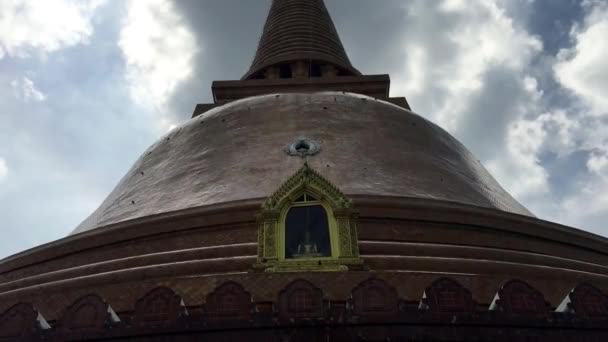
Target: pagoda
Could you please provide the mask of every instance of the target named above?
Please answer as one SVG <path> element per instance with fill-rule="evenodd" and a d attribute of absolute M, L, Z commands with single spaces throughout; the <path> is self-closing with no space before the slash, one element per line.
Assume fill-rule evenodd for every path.
<path fill-rule="evenodd" d="M 273 0 L 253 62 L 241 79 L 216 81 L 212 83 L 213 103 L 197 104 L 190 119 L 166 134 L 144 152 L 101 205 L 68 236 L 0 260 L 0 341 L 367 341 L 608 341 L 608 239 L 584 231 L 539 219 L 506 192 L 465 146 L 443 129 L 413 112 L 405 97 L 390 97 L 390 75 L 366 75 L 352 65 L 323 0 Z"/>

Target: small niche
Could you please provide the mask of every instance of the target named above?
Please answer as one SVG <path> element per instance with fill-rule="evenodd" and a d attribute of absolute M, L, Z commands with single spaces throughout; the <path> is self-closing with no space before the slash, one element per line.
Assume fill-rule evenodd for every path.
<path fill-rule="evenodd" d="M 300 138 L 285 148 L 286 153 L 291 156 L 298 156 L 302 157 L 315 155 L 319 152 L 320 148 L 318 143 L 305 138 Z"/>
<path fill-rule="evenodd" d="M 310 151 L 310 147 L 309 143 L 303 140 L 300 141 L 295 144 L 295 150 L 298 152 L 303 153 L 308 151 L 309 149 Z"/>
<path fill-rule="evenodd" d="M 312 63 L 310 67 L 310 76 L 313 77 L 321 77 L 322 75 L 322 70 L 320 65 L 316 63 Z"/>
<path fill-rule="evenodd" d="M 279 76 L 281 79 L 285 79 L 292 78 L 292 71 L 290 65 L 286 64 L 279 66 Z"/>

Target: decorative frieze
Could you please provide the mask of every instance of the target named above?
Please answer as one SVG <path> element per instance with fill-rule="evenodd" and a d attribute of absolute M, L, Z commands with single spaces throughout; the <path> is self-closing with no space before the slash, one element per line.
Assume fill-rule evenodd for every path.
<path fill-rule="evenodd" d="M 520 280 L 511 280 L 506 282 L 497 293 L 490 307 L 490 310 L 499 310 L 506 313 L 521 315 L 546 315 L 548 311 L 548 304 L 545 300 L 541 292 L 535 289 L 525 282 Z"/>
<path fill-rule="evenodd" d="M 573 289 L 555 312 L 550 312 L 542 294 L 521 280 L 508 281 L 500 289 L 489 310 L 473 301 L 471 292 L 453 279 L 438 278 L 426 288 L 419 305 L 401 299 L 390 280 L 372 277 L 352 288 L 349 301 L 332 301 L 325 297 L 323 288 L 303 277 L 286 284 L 281 291 L 271 290 L 277 294 L 274 301 L 256 301 L 244 285 L 233 281 L 224 282 L 207 294 L 205 304 L 187 307 L 194 313 L 186 316 L 186 305 L 172 289 L 165 287 L 156 287 L 134 303 L 133 310 L 120 313 L 125 319 L 121 321 L 106 301 L 94 294 L 81 297 L 65 309 L 62 317 L 51 325 L 29 304 L 20 303 L 11 307 L 0 315 L 0 341 L 97 340 L 169 333 L 173 331 L 211 332 L 223 327 L 237 327 L 241 329 L 257 329 L 270 327 L 270 331 L 286 331 L 294 326 L 330 326 L 346 336 L 355 331 L 355 336 L 383 336 L 388 330 L 383 325 L 390 325 L 392 331 L 401 331 L 397 336 L 419 336 L 420 331 L 428 334 L 428 323 L 449 328 L 452 333 L 463 330 L 455 336 L 461 339 L 472 329 L 487 336 L 538 336 L 540 329 L 548 334 L 553 331 L 574 332 L 580 341 L 596 341 L 600 336 L 608 337 L 608 297 L 598 289 L 584 282 Z M 286 275 L 269 274 L 264 277 L 282 277 Z M 564 342 L 572 336 L 563 334 Z M 423 329 L 416 333 L 416 327 Z M 346 331 L 339 327 L 349 327 Z M 429 335 L 444 336 L 439 333 Z"/>
<path fill-rule="evenodd" d="M 166 287 L 159 287 L 150 291 L 136 303 L 132 322 L 136 325 L 142 325 L 146 326 L 171 323 L 175 322 L 180 318 L 188 315 L 188 312 L 181 297 L 172 290 Z"/>
<path fill-rule="evenodd" d="M 424 292 L 419 307 L 423 309 L 427 309 L 433 312 L 451 313 L 466 312 L 474 312 L 477 304 L 473 301 L 471 292 L 459 283 L 449 278 L 439 278 L 432 283 Z"/>

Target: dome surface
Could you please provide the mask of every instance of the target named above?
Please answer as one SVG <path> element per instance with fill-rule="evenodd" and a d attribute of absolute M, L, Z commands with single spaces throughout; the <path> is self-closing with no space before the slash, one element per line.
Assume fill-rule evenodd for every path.
<path fill-rule="evenodd" d="M 529 216 L 533 215 L 509 195 L 462 144 L 440 127 L 417 115 L 393 104 L 357 94 L 327 92 L 306 94 L 300 93 L 257 96 L 226 104 L 188 121 L 159 140 L 145 152 L 96 211 L 76 228 L 73 234 L 132 219 L 207 205 L 259 198 L 260 203 L 303 165 L 304 159 L 289 154 L 289 146 L 303 138 L 319 146 L 318 154 L 306 157 L 309 165 L 329 180 L 347 195 L 398 196 L 440 200 L 491 208 Z"/>

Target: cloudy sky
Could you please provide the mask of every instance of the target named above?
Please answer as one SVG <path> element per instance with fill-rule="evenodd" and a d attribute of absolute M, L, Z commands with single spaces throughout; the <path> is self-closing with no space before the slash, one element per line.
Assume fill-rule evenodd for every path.
<path fill-rule="evenodd" d="M 271 1 L 267 0 L 1 0 L 0 13 L 0 258 L 67 235 L 73 228 L 98 206 L 138 156 L 163 133 L 188 119 L 196 103 L 211 102 L 210 82 L 221 79 L 238 79 L 248 69 Z M 391 96 L 406 96 L 414 111 L 444 127 L 467 145 L 509 192 L 541 218 L 608 236 L 608 0 L 585 1 L 563 0 L 325 0 L 353 64 L 365 74 L 390 73 L 392 81 Z"/>

